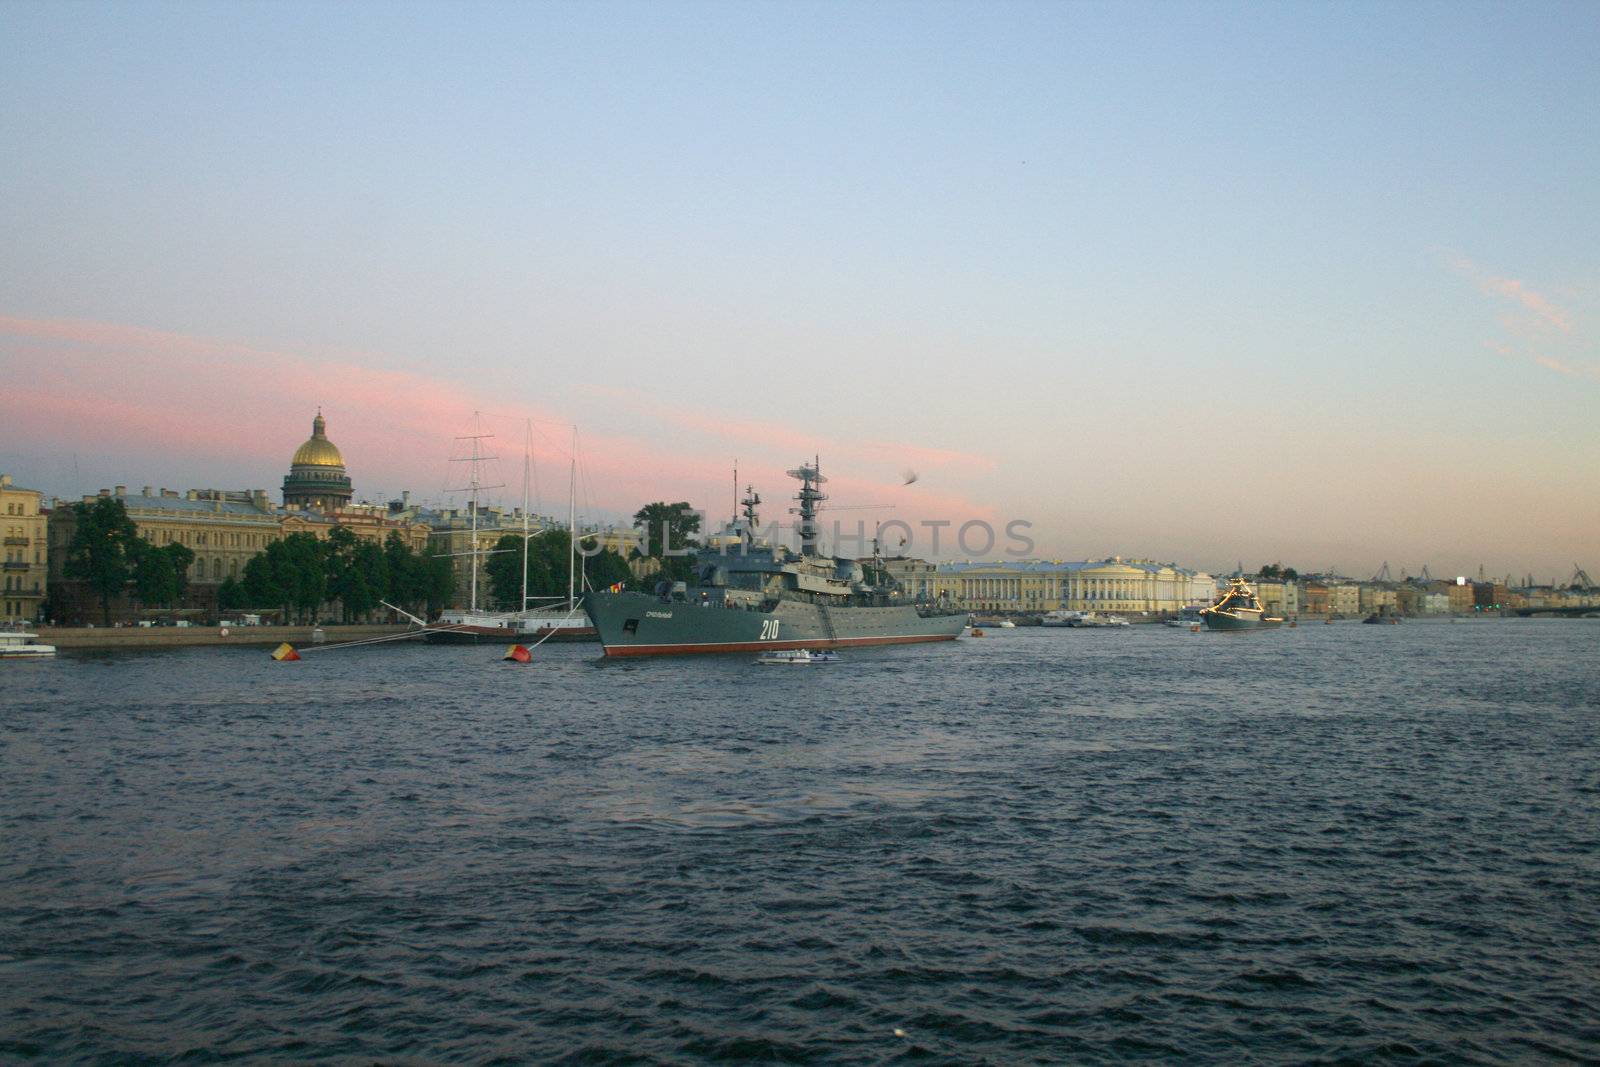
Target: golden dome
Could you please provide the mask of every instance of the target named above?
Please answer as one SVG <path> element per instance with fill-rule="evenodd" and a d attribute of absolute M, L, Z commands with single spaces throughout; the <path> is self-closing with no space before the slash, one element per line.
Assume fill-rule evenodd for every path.
<path fill-rule="evenodd" d="M 325 422 L 319 410 L 313 422 L 313 436 L 297 449 L 291 461 L 292 466 L 333 467 L 344 468 L 341 452 L 337 448 L 325 435 Z"/>

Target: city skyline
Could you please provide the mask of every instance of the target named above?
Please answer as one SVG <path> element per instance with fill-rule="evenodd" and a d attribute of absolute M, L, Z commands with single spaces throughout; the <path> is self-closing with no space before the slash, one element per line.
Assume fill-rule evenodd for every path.
<path fill-rule="evenodd" d="M 485 411 L 500 437 L 502 472 L 519 484 L 522 419 L 535 420 L 547 501 L 563 494 L 566 426 L 578 424 L 591 509 L 622 517 L 649 499 L 684 499 L 720 515 L 734 458 L 773 507 L 786 507 L 784 469 L 819 453 L 840 505 L 890 505 L 901 519 L 1029 519 L 1042 557 L 1091 558 L 1116 551 L 1205 568 L 1277 562 L 1365 577 L 1379 568 L 1563 578 L 1600 548 L 1600 379 L 1595 108 L 1600 13 L 1559 5 L 1260 9 L 1241 7 L 407 7 L 385 14 L 324 7 L 8 6 L 0 87 L 0 222 L 9 238 L 0 262 L 1 470 L 65 499 L 118 483 L 275 489 L 318 404 L 349 461 L 358 499 L 443 492 L 452 440 Z"/>

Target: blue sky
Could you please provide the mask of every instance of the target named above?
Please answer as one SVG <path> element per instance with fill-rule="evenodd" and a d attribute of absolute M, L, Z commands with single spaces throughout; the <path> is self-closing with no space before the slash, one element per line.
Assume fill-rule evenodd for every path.
<path fill-rule="evenodd" d="M 1590 5 L 625 4 L 621 5 L 10 5 L 0 8 L 0 310 L 0 366 L 56 359 L 173 380 L 119 416 L 128 444 L 84 443 L 82 405 L 40 419 L 5 466 L 51 492 L 78 493 L 114 481 L 272 484 L 309 416 L 266 408 L 318 396 L 374 494 L 439 482 L 423 455 L 444 452 L 474 407 L 579 422 L 602 484 L 609 442 L 621 468 L 658 454 L 660 495 L 718 495 L 732 454 L 759 470 L 791 466 L 803 438 L 854 469 L 850 493 L 876 501 L 917 461 L 930 499 L 896 505 L 1032 518 L 1051 555 L 1148 554 L 1209 566 L 1259 558 L 1360 570 L 1384 560 L 1545 573 L 1600 545 L 1600 349 L 1600 233 L 1600 8 Z M 273 359 L 329 360 L 458 389 L 404 451 L 342 409 L 383 402 L 372 390 L 209 383 L 105 339 L 41 342 L 41 323 L 131 327 Z M 167 401 L 227 413 L 251 445 L 176 462 L 139 429 Z M 617 511 L 653 483 L 615 478 Z M 62 450 L 77 451 L 82 485 L 72 484 Z"/>

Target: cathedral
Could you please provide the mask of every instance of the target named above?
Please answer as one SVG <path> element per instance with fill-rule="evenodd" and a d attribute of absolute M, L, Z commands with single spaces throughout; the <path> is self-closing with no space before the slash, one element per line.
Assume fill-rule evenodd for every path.
<path fill-rule="evenodd" d="M 327 438 L 325 421 L 319 409 L 314 419 L 312 436 L 294 453 L 289 474 L 284 478 L 282 490 L 285 509 L 332 513 L 349 505 L 353 495 L 352 483 L 348 475 L 339 449 Z"/>

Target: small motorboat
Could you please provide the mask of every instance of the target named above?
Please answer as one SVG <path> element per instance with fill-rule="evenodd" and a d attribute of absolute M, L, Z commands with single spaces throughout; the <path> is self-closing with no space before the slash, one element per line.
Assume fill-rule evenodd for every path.
<path fill-rule="evenodd" d="M 51 657 L 56 654 L 56 646 L 38 643 L 36 634 L 17 632 L 0 632 L 0 658 L 38 658 Z"/>
<path fill-rule="evenodd" d="M 838 652 L 831 650 L 817 650 L 811 652 L 811 662 L 816 663 L 821 663 L 834 662 L 840 659 Z"/>
<path fill-rule="evenodd" d="M 776 650 L 759 653 L 756 662 L 763 665 L 807 665 L 815 661 L 813 653 L 806 649 L 792 649 L 788 650 Z"/>

